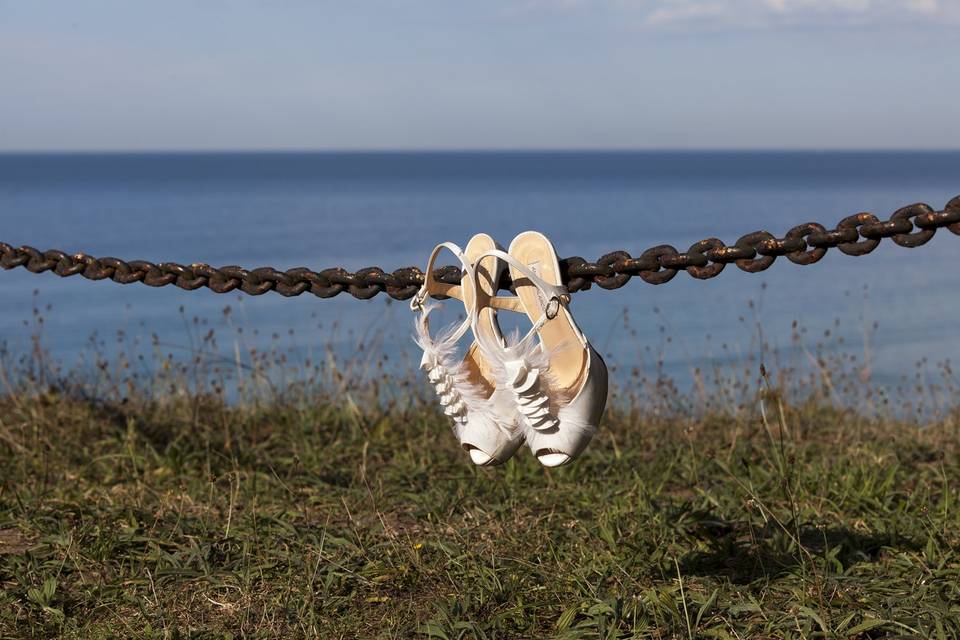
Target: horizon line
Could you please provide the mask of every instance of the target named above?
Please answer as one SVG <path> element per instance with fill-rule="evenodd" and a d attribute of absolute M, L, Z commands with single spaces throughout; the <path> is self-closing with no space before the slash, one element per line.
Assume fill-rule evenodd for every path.
<path fill-rule="evenodd" d="M 419 154 L 425 155 L 480 154 L 619 154 L 654 153 L 691 154 L 722 153 L 728 154 L 797 153 L 811 154 L 852 153 L 960 153 L 960 147 L 739 147 L 710 147 L 698 148 L 688 147 L 510 147 L 494 148 L 462 147 L 386 148 L 263 148 L 161 149 L 0 149 L 0 156 L 111 155 L 320 155 L 388 155 Z"/>

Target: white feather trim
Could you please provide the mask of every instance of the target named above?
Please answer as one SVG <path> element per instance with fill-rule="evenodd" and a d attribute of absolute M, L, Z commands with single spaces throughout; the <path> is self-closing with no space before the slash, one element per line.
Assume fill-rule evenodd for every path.
<path fill-rule="evenodd" d="M 550 368 L 551 358 L 560 352 L 580 345 L 564 344 L 548 352 L 538 340 L 520 340 L 518 331 L 514 331 L 506 338 L 506 346 L 497 348 L 481 341 L 482 354 L 491 363 L 498 390 L 505 390 L 512 399 L 517 417 L 516 422 L 528 441 L 542 439 L 545 433 L 557 433 L 562 410 L 569 400 L 567 390 L 560 389 L 555 376 Z M 569 424 L 564 420 L 563 431 L 581 431 L 590 425 Z"/>
<path fill-rule="evenodd" d="M 437 391 L 445 390 L 444 396 L 448 398 L 451 392 L 456 392 L 466 411 L 454 416 L 455 423 L 463 424 L 470 419 L 470 415 L 486 417 L 506 431 L 512 430 L 512 425 L 503 425 L 504 403 L 502 397 L 496 391 L 488 398 L 483 388 L 472 382 L 466 365 L 458 353 L 457 324 L 447 327 L 437 332 L 436 337 L 430 337 L 428 318 L 431 311 L 440 307 L 438 303 L 426 303 L 422 313 L 416 318 L 414 341 L 425 352 L 420 367 L 427 369 L 429 380 L 437 386 Z M 455 406 L 455 402 L 448 406 Z"/>

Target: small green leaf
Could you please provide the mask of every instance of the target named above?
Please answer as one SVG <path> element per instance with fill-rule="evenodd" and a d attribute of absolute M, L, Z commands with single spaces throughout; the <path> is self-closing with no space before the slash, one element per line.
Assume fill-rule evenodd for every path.
<path fill-rule="evenodd" d="M 49 603 L 52 601 L 57 589 L 58 584 L 56 578 L 49 578 L 44 581 L 43 587 L 43 593 L 45 597 L 45 602 Z"/>
<path fill-rule="evenodd" d="M 865 632 L 888 624 L 888 621 L 876 618 L 865 618 L 861 623 L 848 630 L 846 634 L 847 637 L 853 637 Z"/>
<path fill-rule="evenodd" d="M 29 588 L 27 591 L 27 599 L 31 602 L 40 606 L 44 606 L 45 604 L 44 597 L 41 591 L 35 588 Z"/>
<path fill-rule="evenodd" d="M 431 638 L 439 638 L 443 640 L 449 640 L 449 638 L 445 631 L 439 626 L 433 623 L 426 623 L 420 627 L 420 632 Z"/>
<path fill-rule="evenodd" d="M 748 602 L 730 606 L 727 611 L 734 616 L 749 612 L 752 613 L 760 613 L 762 610 L 760 606 L 755 603 Z"/>
<path fill-rule="evenodd" d="M 829 633 L 827 625 L 825 623 L 818 613 L 809 608 L 809 607 L 803 606 L 799 607 L 799 612 L 816 622 L 824 633 Z"/>
<path fill-rule="evenodd" d="M 563 630 L 569 628 L 575 619 L 579 611 L 579 605 L 566 609 L 559 617 L 555 625 L 558 630 Z"/>
<path fill-rule="evenodd" d="M 694 628 L 698 628 L 705 614 L 709 613 L 714 606 L 718 596 L 719 590 L 717 587 L 704 604 L 700 607 L 695 620 Z"/>

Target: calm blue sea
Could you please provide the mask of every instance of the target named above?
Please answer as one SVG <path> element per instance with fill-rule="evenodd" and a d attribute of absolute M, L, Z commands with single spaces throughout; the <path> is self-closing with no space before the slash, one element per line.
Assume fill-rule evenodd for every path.
<path fill-rule="evenodd" d="M 561 256 L 577 255 L 593 259 L 613 249 L 641 250 L 665 242 L 682 249 L 702 238 L 716 235 L 729 243 L 757 228 L 781 232 L 810 219 L 828 224 L 865 209 L 885 216 L 902 205 L 924 200 L 938 208 L 960 192 L 960 153 L 523 153 L 320 153 L 316 154 L 0 155 L 0 241 L 132 259 L 287 267 L 422 266 L 431 247 L 441 239 L 464 243 L 472 233 L 486 230 L 506 246 L 518 231 L 537 228 L 552 238 Z M 830 331 L 829 342 L 843 339 L 839 347 L 870 358 L 873 379 L 889 383 L 914 372 L 914 364 L 925 357 L 930 364 L 960 356 L 956 330 L 960 309 L 956 275 L 960 238 L 942 230 L 927 246 L 909 251 L 887 242 L 868 257 L 852 258 L 833 251 L 817 265 L 801 267 L 782 259 L 763 274 L 746 274 L 731 266 L 718 278 L 702 282 L 682 274 L 658 288 L 635 280 L 619 291 L 596 290 L 576 295 L 573 308 L 586 333 L 617 365 L 650 369 L 659 360 L 683 384 L 696 367 L 722 366 L 759 349 L 758 326 L 772 346 L 789 352 L 793 322 L 803 325 L 810 346 Z M 183 321 L 197 316 L 215 330 L 234 336 L 221 310 L 231 305 L 231 322 L 245 326 L 245 346 L 267 346 L 275 333 L 285 346 L 308 353 L 331 341 L 345 355 L 353 350 L 360 335 L 383 337 L 382 349 L 403 363 L 410 347 L 411 319 L 405 304 L 376 300 L 255 297 L 130 286 L 14 271 L 0 273 L 0 339 L 14 354 L 30 349 L 30 310 L 35 289 L 45 312 L 44 344 L 66 365 L 83 364 L 90 335 L 158 335 L 166 350 L 186 357 L 200 330 Z M 232 337 L 222 347 L 232 354 Z"/>

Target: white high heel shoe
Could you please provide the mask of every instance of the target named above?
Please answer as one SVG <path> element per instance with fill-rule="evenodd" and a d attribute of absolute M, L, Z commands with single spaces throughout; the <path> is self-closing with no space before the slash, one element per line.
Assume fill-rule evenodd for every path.
<path fill-rule="evenodd" d="M 523 441 L 522 432 L 514 422 L 511 394 L 496 388 L 490 363 L 484 358 L 475 339 L 461 360 L 456 356 L 457 343 L 469 330 L 494 345 L 503 341 L 494 311 L 487 302 L 495 295 L 498 281 L 506 266 L 495 256 L 478 257 L 486 251 L 496 250 L 497 244 L 487 234 L 476 234 L 463 251 L 453 243 L 440 243 L 431 254 L 425 271 L 427 275 L 423 286 L 411 302 L 411 309 L 421 312 L 417 319 L 415 340 L 424 352 L 420 365 L 435 390 L 445 413 L 453 419 L 455 434 L 476 465 L 487 466 L 501 464 L 512 457 Z M 428 296 L 437 294 L 458 298 L 465 304 L 466 318 L 461 324 L 442 331 L 434 338 L 430 336 L 429 313 L 439 305 L 427 303 Z M 436 258 L 443 248 L 455 254 L 466 273 L 460 285 L 445 285 L 430 278 Z"/>
<path fill-rule="evenodd" d="M 484 301 L 495 307 L 525 312 L 534 325 L 524 337 L 510 347 L 478 335 L 484 354 L 495 366 L 498 387 L 509 390 L 513 397 L 525 441 L 543 466 L 554 467 L 569 463 L 583 451 L 596 432 L 607 399 L 607 372 L 605 364 L 576 324 L 568 308 L 569 295 L 562 283 L 558 259 L 550 241 L 540 233 L 529 231 L 516 236 L 508 252 L 493 249 L 480 255 L 481 260 L 491 257 L 499 258 L 509 265 L 517 299 L 495 298 Z"/>

